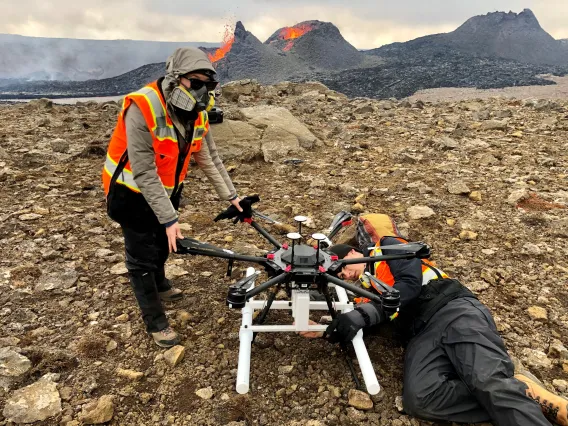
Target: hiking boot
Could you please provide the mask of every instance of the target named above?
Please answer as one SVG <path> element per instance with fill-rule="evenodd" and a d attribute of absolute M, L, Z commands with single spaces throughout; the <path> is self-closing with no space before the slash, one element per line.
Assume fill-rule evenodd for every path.
<path fill-rule="evenodd" d="M 173 287 L 168 290 L 163 292 L 159 292 L 160 299 L 165 302 L 171 302 L 180 300 L 183 298 L 183 294 L 182 290 Z"/>
<path fill-rule="evenodd" d="M 540 405 L 544 415 L 549 421 L 562 426 L 568 426 L 568 399 L 559 396 L 547 390 L 541 382 L 527 370 L 523 370 L 519 368 L 514 377 L 528 386 L 526 390 L 526 395 L 535 401 Z"/>
<path fill-rule="evenodd" d="M 158 332 L 151 333 L 154 341 L 157 345 L 164 348 L 168 348 L 172 347 L 176 345 L 181 341 L 178 335 L 170 326 Z"/>

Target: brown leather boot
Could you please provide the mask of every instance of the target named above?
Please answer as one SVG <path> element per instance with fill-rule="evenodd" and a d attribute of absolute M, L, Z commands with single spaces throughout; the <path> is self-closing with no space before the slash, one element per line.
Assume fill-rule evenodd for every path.
<path fill-rule="evenodd" d="M 513 375 L 516 379 L 524 383 L 529 387 L 526 390 L 526 395 L 537 402 L 541 407 L 543 413 L 548 420 L 556 424 L 563 426 L 568 426 L 568 399 L 559 396 L 547 390 L 540 381 L 526 370 Z"/>

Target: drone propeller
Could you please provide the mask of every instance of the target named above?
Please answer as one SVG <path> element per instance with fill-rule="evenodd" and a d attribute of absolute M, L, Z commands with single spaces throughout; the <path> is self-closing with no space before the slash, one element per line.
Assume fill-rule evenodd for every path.
<path fill-rule="evenodd" d="M 282 223 L 266 215 L 261 213 L 254 209 L 252 209 L 252 214 L 255 216 L 264 220 L 268 223 L 271 224 L 275 224 L 279 225 L 282 224 Z"/>
<path fill-rule="evenodd" d="M 328 239 L 333 238 L 342 227 L 352 224 L 352 214 L 346 211 L 342 211 L 337 213 L 332 221 L 331 225 L 328 229 Z"/>
<path fill-rule="evenodd" d="M 369 247 L 369 250 L 380 248 L 381 251 L 384 250 L 403 251 L 409 253 L 414 253 L 418 259 L 430 258 L 431 252 L 430 247 L 426 244 L 422 242 L 409 242 L 411 243 L 389 245 L 377 247 Z"/>
<path fill-rule="evenodd" d="M 225 249 L 206 243 L 200 241 L 195 239 L 189 238 L 185 238 L 179 239 L 177 241 L 178 250 L 180 250 L 181 254 L 193 254 L 190 252 L 198 250 L 201 251 L 206 251 L 215 253 L 222 252 L 229 253 L 229 254 L 233 253 L 232 251 Z"/>

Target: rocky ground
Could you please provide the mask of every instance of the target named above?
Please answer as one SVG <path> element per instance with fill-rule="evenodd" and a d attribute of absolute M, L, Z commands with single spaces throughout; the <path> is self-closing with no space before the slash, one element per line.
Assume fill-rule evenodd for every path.
<path fill-rule="evenodd" d="M 412 102 L 419 100 L 425 102 L 456 101 L 480 99 L 487 99 L 495 97 L 523 99 L 527 98 L 552 99 L 564 99 L 568 98 L 568 77 L 559 77 L 548 75 L 542 78 L 555 82 L 557 84 L 551 85 L 520 86 L 495 89 L 455 88 L 442 88 L 421 90 L 406 99 Z"/>
<path fill-rule="evenodd" d="M 430 425 L 398 413 L 395 402 L 402 389 L 402 349 L 386 336 L 368 336 L 368 347 L 383 390 L 370 401 L 355 392 L 342 353 L 324 341 L 305 340 L 293 334 L 261 336 L 253 348 L 250 394 L 239 397 L 234 390 L 240 314 L 225 307 L 226 288 L 225 263 L 207 258 L 171 256 L 167 270 L 187 295 L 183 301 L 166 307 L 171 323 L 183 335 L 183 347 L 170 352 L 156 348 L 145 333 L 123 266 L 123 243 L 119 227 L 107 218 L 100 178 L 105 151 L 119 108 L 115 103 L 62 106 L 36 100 L 26 105 L 0 105 L 0 330 L 0 425 L 40 420 L 37 424 L 74 426 L 79 424 L 148 425 Z M 290 224 L 294 213 L 310 216 L 314 232 L 326 228 L 333 214 L 342 209 L 391 214 L 411 239 L 428 241 L 441 268 L 470 287 L 491 310 L 509 350 L 551 389 L 568 394 L 568 246 L 568 182 L 568 100 L 497 100 L 428 103 L 349 99 L 318 84 L 262 86 L 235 83 L 222 91 L 227 122 L 211 127 L 240 194 L 261 194 L 260 210 Z M 215 223 L 210 219 L 226 206 L 216 198 L 201 172 L 193 168 L 185 189 L 185 202 L 180 213 L 185 234 L 240 252 L 255 253 L 269 246 L 243 224 Z M 272 321 L 286 321 L 286 316 L 275 316 Z M 235 277 L 248 265 L 240 264 Z"/>

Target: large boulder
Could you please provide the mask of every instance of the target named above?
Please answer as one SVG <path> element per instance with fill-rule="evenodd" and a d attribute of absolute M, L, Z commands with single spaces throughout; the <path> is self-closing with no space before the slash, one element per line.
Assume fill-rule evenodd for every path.
<path fill-rule="evenodd" d="M 262 153 L 266 162 L 275 162 L 287 158 L 291 154 L 298 151 L 300 147 L 297 137 L 281 128 L 271 126 L 266 129 L 262 138 Z"/>
<path fill-rule="evenodd" d="M 261 134 L 261 130 L 245 122 L 230 120 L 226 120 L 221 123 L 212 125 L 211 130 L 221 158 L 225 161 L 235 159 L 248 161 L 261 156 L 261 144 L 260 140 Z"/>
<path fill-rule="evenodd" d="M 276 128 L 292 135 L 296 137 L 298 142 L 299 146 L 305 149 L 312 149 L 315 145 L 320 146 L 321 142 L 309 129 L 294 116 L 293 116 L 287 108 L 262 105 L 253 107 L 243 108 L 241 111 L 249 123 L 261 129 Z"/>
<path fill-rule="evenodd" d="M 32 365 L 30 360 L 24 356 L 8 348 L 0 348 L 0 376 L 16 377 L 21 375 L 28 371 Z"/>
<path fill-rule="evenodd" d="M 252 79 L 246 79 L 244 80 L 239 80 L 230 82 L 222 86 L 221 91 L 222 96 L 230 101 L 234 102 L 238 101 L 239 96 L 243 95 L 248 96 L 254 95 L 260 91 L 260 85 L 256 80 Z"/>
<path fill-rule="evenodd" d="M 21 379 L 26 372 L 31 368 L 32 364 L 30 360 L 24 356 L 8 348 L 0 348 L 0 388 L 8 390 Z"/>

